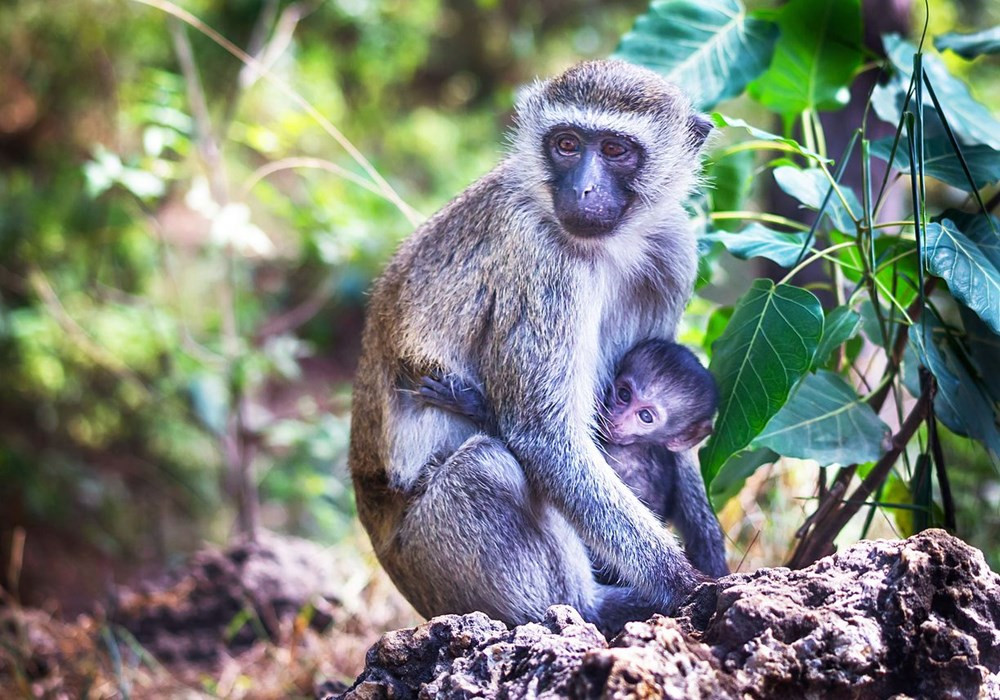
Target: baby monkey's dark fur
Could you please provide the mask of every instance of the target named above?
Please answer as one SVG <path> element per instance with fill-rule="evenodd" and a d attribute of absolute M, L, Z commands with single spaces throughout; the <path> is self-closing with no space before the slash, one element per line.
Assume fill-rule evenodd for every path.
<path fill-rule="evenodd" d="M 606 392 L 602 413 L 601 435 L 610 465 L 643 503 L 664 521 L 673 523 L 681 533 L 689 560 L 702 572 L 715 577 L 728 574 L 723 535 L 706 496 L 700 473 L 671 454 L 692 448 L 709 434 L 718 402 L 718 390 L 713 377 L 688 348 L 671 341 L 652 339 L 638 344 L 624 356 L 613 383 Z M 496 435 L 496 420 L 479 388 L 454 374 L 439 377 L 423 377 L 418 392 L 423 401 L 466 417 L 488 434 Z M 595 562 L 600 578 L 606 575 L 605 567 Z"/>

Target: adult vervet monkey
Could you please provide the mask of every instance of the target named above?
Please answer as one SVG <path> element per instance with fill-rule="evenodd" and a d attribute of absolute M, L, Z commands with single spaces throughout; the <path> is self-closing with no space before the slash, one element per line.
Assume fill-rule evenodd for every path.
<path fill-rule="evenodd" d="M 568 603 L 605 629 L 673 607 L 701 580 L 667 530 L 611 470 L 595 441 L 596 396 L 608 385 L 623 354 L 642 339 L 672 337 L 697 273 L 695 241 L 681 204 L 697 181 L 700 151 L 711 126 L 676 89 L 653 72 L 614 60 L 581 63 L 555 78 L 534 84 L 518 98 L 511 153 L 493 170 L 433 216 L 402 245 L 373 288 L 354 393 L 349 460 L 361 518 L 381 562 L 399 589 L 423 616 L 479 610 L 513 625 L 540 618 L 549 604 Z M 470 420 L 419 400 L 414 391 L 422 376 L 452 372 L 476 382 L 496 416 L 499 438 L 483 434 Z M 627 586 L 598 585 L 592 574 L 587 548 L 613 567 Z"/>

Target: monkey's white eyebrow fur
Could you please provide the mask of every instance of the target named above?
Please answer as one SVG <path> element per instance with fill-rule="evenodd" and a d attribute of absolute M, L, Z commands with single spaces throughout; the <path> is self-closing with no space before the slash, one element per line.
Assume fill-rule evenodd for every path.
<path fill-rule="evenodd" d="M 647 149 L 654 145 L 658 137 L 662 135 L 663 126 L 647 115 L 627 112 L 612 113 L 606 110 L 574 105 L 559 105 L 557 109 L 549 104 L 539 109 L 531 110 L 531 114 L 527 119 L 536 125 L 534 130 L 544 133 L 559 124 L 571 124 L 580 128 L 598 131 L 606 131 L 624 134 L 631 136 L 641 143 Z"/>
<path fill-rule="evenodd" d="M 677 107 L 665 113 L 646 113 L 604 105 L 585 105 L 552 101 L 545 96 L 546 81 L 539 81 L 519 91 L 515 110 L 516 125 L 509 137 L 511 157 L 521 165 L 514 171 L 520 174 L 526 187 L 537 183 L 540 174 L 547 172 L 544 138 L 554 127 L 563 124 L 572 125 L 583 129 L 621 134 L 635 140 L 647 155 L 642 164 L 643 175 L 638 179 L 635 190 L 641 202 L 648 207 L 652 202 L 663 199 L 662 192 L 670 190 L 668 207 L 682 201 L 698 182 L 697 169 L 690 164 L 698 159 L 701 149 L 693 138 L 688 118 L 692 113 L 686 98 L 678 91 L 663 96 Z"/>

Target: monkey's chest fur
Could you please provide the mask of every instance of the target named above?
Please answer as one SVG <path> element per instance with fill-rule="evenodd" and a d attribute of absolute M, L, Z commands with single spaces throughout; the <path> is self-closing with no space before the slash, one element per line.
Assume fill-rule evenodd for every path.
<path fill-rule="evenodd" d="M 505 187 L 507 165 L 500 166 L 429 220 L 401 247 L 373 290 L 354 400 L 354 422 L 364 430 L 352 430 L 351 469 L 356 474 L 385 472 L 389 486 L 405 492 L 420 479 L 421 470 L 460 446 L 478 430 L 467 421 L 409 398 L 415 376 L 437 372 L 455 372 L 480 387 L 497 416 L 502 439 L 512 426 L 556 422 L 589 433 L 595 418 L 596 400 L 623 354 L 640 339 L 671 336 L 691 287 L 690 275 L 673 272 L 692 268 L 676 261 L 693 261 L 694 247 L 689 235 L 670 235 L 658 230 L 627 231 L 581 247 L 559 230 L 551 218 L 530 216 L 537 205 Z M 629 253 L 626 271 L 615 249 L 635 245 L 643 254 Z"/>

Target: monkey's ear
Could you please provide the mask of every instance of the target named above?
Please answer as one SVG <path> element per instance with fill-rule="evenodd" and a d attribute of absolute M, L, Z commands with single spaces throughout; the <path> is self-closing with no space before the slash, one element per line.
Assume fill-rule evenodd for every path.
<path fill-rule="evenodd" d="M 681 452 L 692 448 L 699 443 L 712 432 L 712 420 L 708 419 L 699 422 L 691 427 L 680 435 L 670 439 L 666 443 L 669 450 L 673 452 Z"/>
<path fill-rule="evenodd" d="M 688 120 L 688 127 L 691 134 L 692 142 L 696 150 L 700 150 L 704 144 L 707 138 L 714 128 L 714 123 L 708 116 L 700 113 L 693 113 Z"/>

